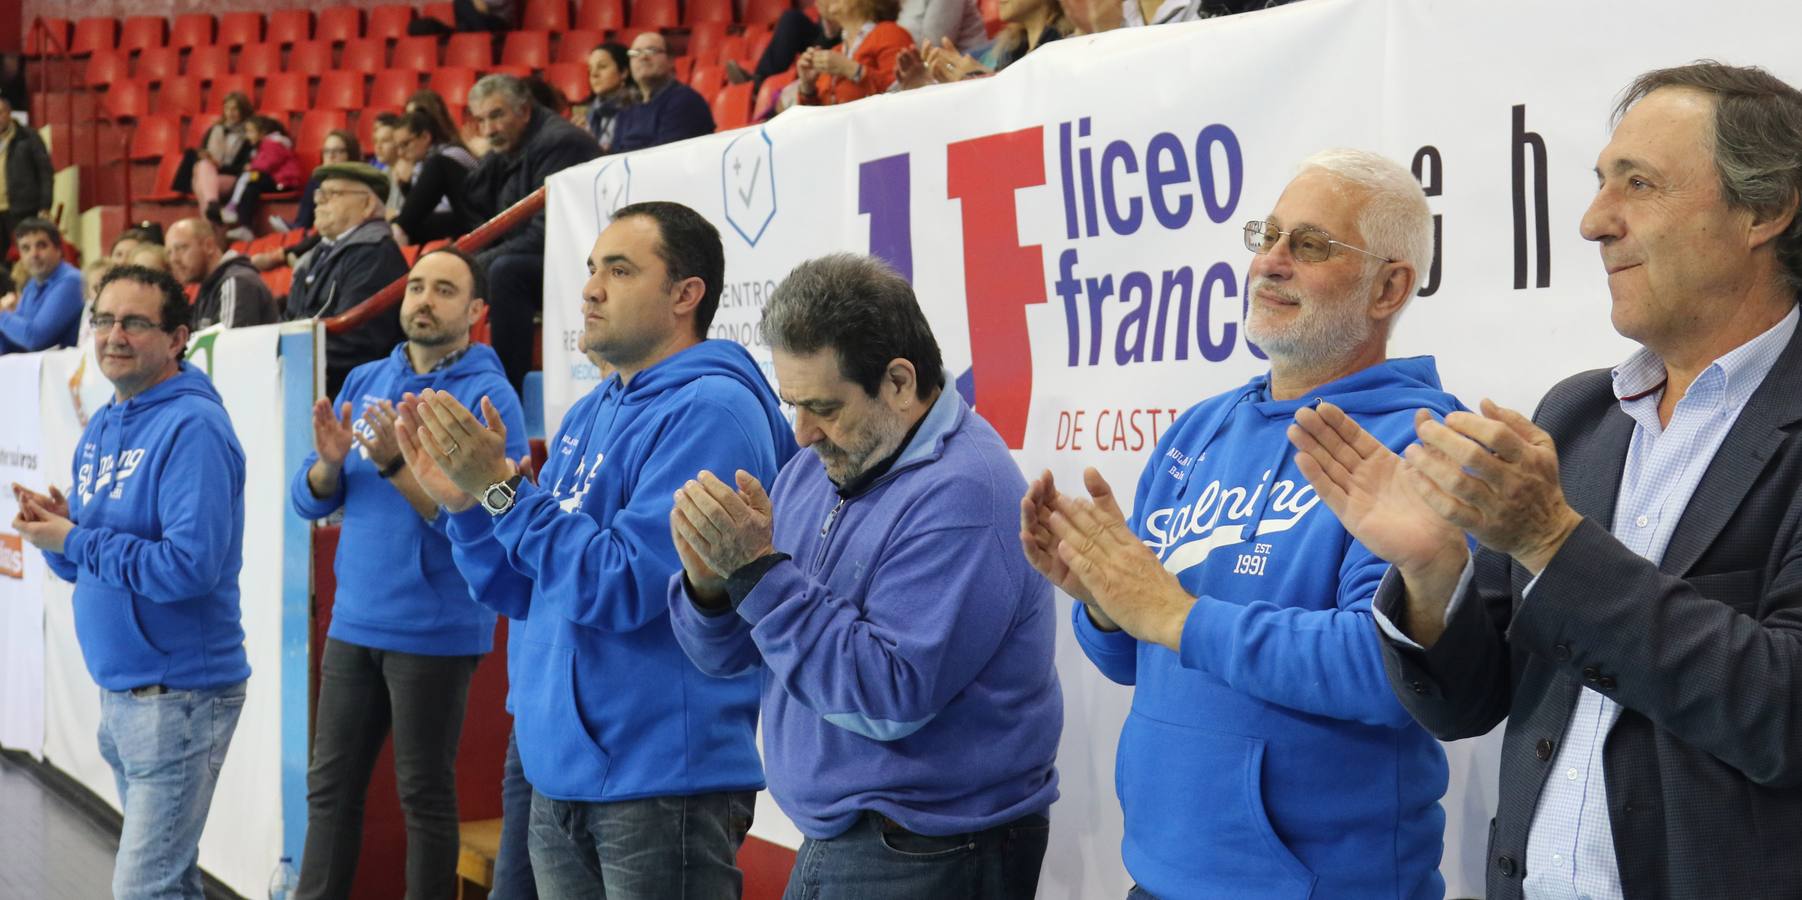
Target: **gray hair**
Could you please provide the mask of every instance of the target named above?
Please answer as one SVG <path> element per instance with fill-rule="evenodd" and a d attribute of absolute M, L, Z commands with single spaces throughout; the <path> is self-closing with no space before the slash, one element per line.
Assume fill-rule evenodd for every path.
<path fill-rule="evenodd" d="M 863 388 L 868 395 L 875 397 L 891 360 L 907 359 L 916 371 L 916 396 L 922 400 L 945 385 L 941 352 L 908 280 L 878 258 L 840 252 L 800 263 L 775 289 L 765 307 L 762 319 L 763 332 L 773 348 L 796 355 L 809 355 L 829 349 L 836 351 L 842 376 Z"/>
<path fill-rule="evenodd" d="M 1299 164 L 1298 171 L 1320 170 L 1368 190 L 1369 195 L 1355 220 L 1366 250 L 1397 261 L 1410 263 L 1416 273 L 1414 288 L 1418 290 L 1430 265 L 1433 252 L 1432 215 L 1422 187 L 1409 170 L 1389 158 L 1367 151 L 1349 148 L 1333 148 L 1313 154 Z"/>
<path fill-rule="evenodd" d="M 1714 100 L 1713 155 L 1724 199 L 1730 206 L 1773 218 L 1792 210 L 1802 195 L 1802 92 L 1757 67 L 1733 67 L 1711 60 L 1699 60 L 1693 64 L 1650 71 L 1639 76 L 1625 89 L 1611 119 L 1615 126 L 1632 106 L 1659 88 L 1686 88 L 1710 95 Z M 1798 214 L 1776 241 L 1776 252 L 1790 291 L 1802 293 L 1802 214 Z"/>
<path fill-rule="evenodd" d="M 471 106 L 486 99 L 491 95 L 499 94 L 510 108 L 517 109 L 527 108 L 532 101 L 530 91 L 522 80 L 511 75 L 497 73 L 484 76 L 471 87 L 467 96 L 467 101 Z"/>

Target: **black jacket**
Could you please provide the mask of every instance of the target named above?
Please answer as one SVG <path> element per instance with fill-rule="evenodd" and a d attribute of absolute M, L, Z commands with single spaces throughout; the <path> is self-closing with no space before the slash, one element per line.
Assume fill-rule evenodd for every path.
<path fill-rule="evenodd" d="M 580 127 L 535 104 L 519 150 L 505 153 L 489 152 L 469 175 L 466 184 L 471 205 L 482 223 L 537 190 L 550 175 L 598 157 L 600 149 L 595 139 Z M 497 256 L 516 253 L 543 255 L 546 217 L 542 211 L 481 253 L 480 258 L 485 265 Z"/>
<path fill-rule="evenodd" d="M 394 220 L 406 233 L 411 243 L 418 244 L 462 235 L 481 223 L 471 206 L 467 191 L 467 179 L 476 162 L 468 151 L 459 145 L 435 145 L 415 169 L 411 183 L 405 187 L 403 203 Z"/>
<path fill-rule="evenodd" d="M 1535 418 L 1555 441 L 1567 501 L 1585 517 L 1523 599 L 1527 571 L 1495 551 L 1479 550 L 1473 580 L 1438 642 L 1424 653 L 1384 637 L 1384 663 L 1398 697 L 1420 723 L 1443 740 L 1482 735 L 1507 717 L 1499 782 L 1499 805 L 1489 838 L 1487 896 L 1493 900 L 1522 897 L 1529 826 L 1582 688 L 1588 685 L 1624 707 L 1603 745 L 1608 810 L 1624 894 L 1629 898 L 1802 897 L 1802 867 L 1786 862 L 1802 843 L 1802 332 L 1798 332 L 1735 421 L 1682 514 L 1659 565 L 1627 549 L 1609 530 L 1634 423 L 1619 407 L 1607 369 L 1576 375 L 1550 390 Z M 1377 593 L 1376 608 L 1399 614 L 1400 580 L 1391 573 Z"/>
<path fill-rule="evenodd" d="M 33 216 L 50 209 L 52 201 L 53 171 L 47 148 L 35 130 L 14 122 L 6 158 L 4 175 L 8 199 L 8 210 L 16 214 L 25 213 Z"/>
<path fill-rule="evenodd" d="M 200 284 L 193 308 L 194 329 L 199 330 L 221 322 L 228 328 L 270 324 L 282 321 L 274 298 L 259 272 L 247 257 L 231 251 Z"/>
<path fill-rule="evenodd" d="M 286 315 L 289 320 L 332 317 L 346 312 L 407 273 L 406 261 L 385 220 L 371 219 L 331 243 L 320 243 L 293 273 Z M 398 305 L 355 330 L 329 336 L 326 344 L 327 396 L 335 396 L 347 373 L 357 365 L 384 357 L 403 339 Z"/>

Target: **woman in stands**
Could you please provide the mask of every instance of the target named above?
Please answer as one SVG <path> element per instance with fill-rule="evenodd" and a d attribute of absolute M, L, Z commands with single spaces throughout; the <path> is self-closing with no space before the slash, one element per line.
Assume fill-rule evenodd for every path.
<path fill-rule="evenodd" d="M 900 9 L 900 0 L 823 0 L 820 6 L 822 15 L 830 17 L 839 27 L 842 42 L 829 49 L 812 49 L 803 53 L 796 61 L 795 101 L 803 105 L 829 105 L 849 102 L 887 90 L 896 78 L 896 56 L 913 46 L 912 36 L 896 22 Z"/>
<path fill-rule="evenodd" d="M 207 130 L 201 147 L 187 150 L 174 178 L 173 187 L 180 192 L 193 194 L 200 209 L 204 211 L 217 202 L 222 192 L 231 188 L 237 175 L 243 171 L 254 152 L 254 145 L 245 140 L 244 123 L 256 113 L 249 99 L 243 92 L 232 91 L 223 99 L 220 119 Z"/>
<path fill-rule="evenodd" d="M 267 193 L 296 190 L 304 183 L 305 176 L 291 140 L 277 121 L 267 116 L 254 116 L 245 123 L 245 137 L 256 149 L 246 171 L 238 178 L 229 202 L 216 210 L 207 208 L 209 217 L 233 227 L 226 236 L 233 240 L 250 240 L 254 235 L 248 226 L 255 221 L 255 213 L 261 196 Z"/>
<path fill-rule="evenodd" d="M 588 55 L 589 84 L 593 95 L 584 121 L 580 121 L 599 144 L 603 153 L 612 152 L 615 124 L 619 113 L 634 102 L 638 96 L 628 77 L 629 67 L 626 47 L 616 42 L 605 42 L 594 48 Z"/>
<path fill-rule="evenodd" d="M 935 83 L 945 83 L 994 74 L 1045 43 L 1057 40 L 1072 33 L 1074 26 L 1058 0 L 1000 0 L 999 13 L 1007 25 L 992 42 L 971 54 L 961 53 L 947 42 L 904 53 L 898 61 L 898 79 L 904 89 Z"/>
<path fill-rule="evenodd" d="M 479 217 L 469 204 L 464 181 L 477 162 L 453 131 L 448 131 L 423 109 L 405 114 L 395 127 L 394 138 L 398 155 L 411 163 L 412 178 L 405 191 L 401 208 L 391 216 L 396 241 L 404 246 L 459 236 L 479 224 Z"/>

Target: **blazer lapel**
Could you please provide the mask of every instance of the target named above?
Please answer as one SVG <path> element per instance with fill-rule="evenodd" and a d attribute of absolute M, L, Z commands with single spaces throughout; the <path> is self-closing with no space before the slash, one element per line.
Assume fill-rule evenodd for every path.
<path fill-rule="evenodd" d="M 1624 471 L 1624 463 L 1635 425 L 1633 419 L 1621 410 L 1617 403 L 1610 402 L 1602 413 L 1601 420 L 1587 438 L 1572 443 L 1559 463 L 1568 502 L 1580 514 L 1595 521 L 1605 529 L 1612 530 L 1612 520 Z"/>
<path fill-rule="evenodd" d="M 1802 418 L 1802 328 L 1800 328 L 1739 415 L 1697 487 L 1670 540 L 1659 568 L 1667 574 L 1685 574 L 1718 536 L 1786 436 L 1784 428 Z"/>

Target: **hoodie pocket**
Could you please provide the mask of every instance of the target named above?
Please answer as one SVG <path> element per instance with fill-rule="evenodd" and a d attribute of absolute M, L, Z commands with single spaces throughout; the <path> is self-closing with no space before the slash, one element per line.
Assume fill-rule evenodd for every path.
<path fill-rule="evenodd" d="M 593 738 L 594 731 L 581 713 L 577 693 L 577 673 L 573 651 L 567 648 L 539 643 L 520 642 L 518 659 L 513 660 L 520 681 L 510 695 L 514 703 L 521 756 L 529 781 L 555 799 L 593 800 L 602 797 L 611 757 Z"/>
<path fill-rule="evenodd" d="M 99 584 L 96 579 L 79 584 L 73 606 L 78 639 L 91 671 L 97 674 L 108 672 L 126 673 L 141 678 L 153 673 L 160 676 L 164 669 L 167 654 L 151 642 L 140 620 L 135 597 L 128 591 Z"/>
<path fill-rule="evenodd" d="M 1127 719 L 1119 747 L 1116 778 L 1126 825 L 1128 854 L 1140 855 L 1157 868 L 1232 895 L 1272 898 L 1307 898 L 1313 894 L 1316 877 L 1275 834 L 1263 801 L 1261 784 L 1265 744 L 1264 740 L 1169 724 L 1133 712 Z"/>

